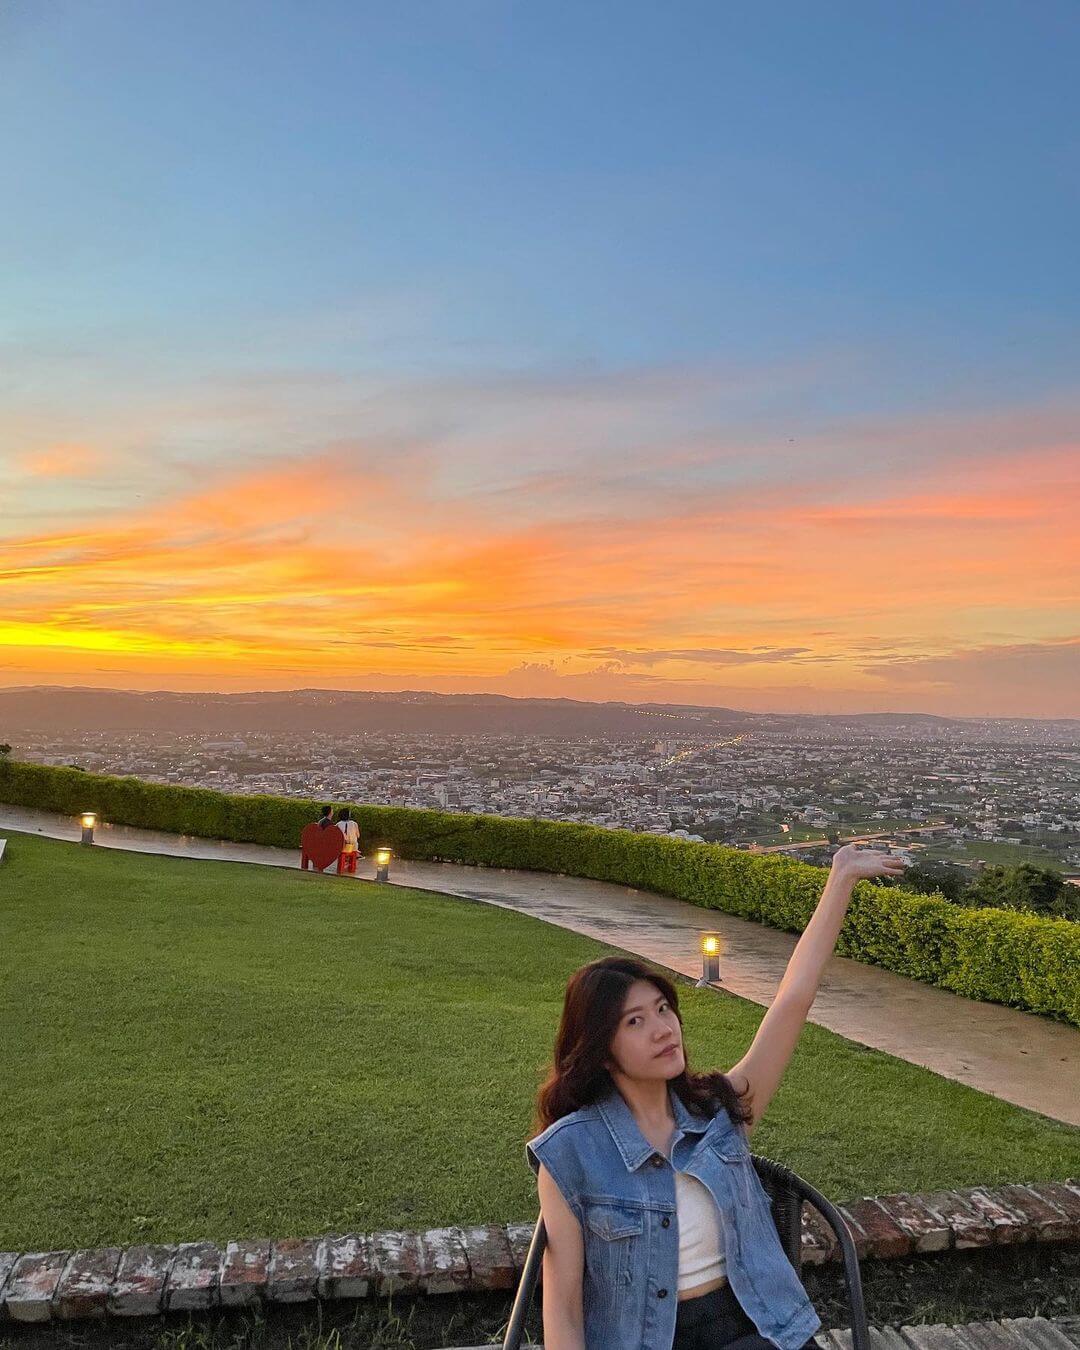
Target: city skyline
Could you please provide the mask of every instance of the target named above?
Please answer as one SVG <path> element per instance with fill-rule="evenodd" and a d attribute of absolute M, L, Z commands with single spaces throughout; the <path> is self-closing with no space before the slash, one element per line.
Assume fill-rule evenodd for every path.
<path fill-rule="evenodd" d="M 5 397 L 0 427 L 0 686 L 77 685 L 139 689 L 415 689 L 810 713 L 889 711 L 980 717 L 1074 717 L 1079 714 L 1080 294 L 1076 253 L 1080 99 L 1073 76 L 1080 26 L 1072 6 L 945 5 L 923 19 L 847 3 L 736 14 L 693 2 L 662 13 L 642 4 L 430 7 L 271 3 L 145 8 L 126 0 L 38 7 L 22 0 L 0 15 L 0 91 L 17 200 L 1 221 Z"/>

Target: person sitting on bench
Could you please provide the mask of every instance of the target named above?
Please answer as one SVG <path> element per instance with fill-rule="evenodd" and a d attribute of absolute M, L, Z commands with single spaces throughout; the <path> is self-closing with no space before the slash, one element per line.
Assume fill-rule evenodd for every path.
<path fill-rule="evenodd" d="M 343 808 L 338 813 L 337 826 L 344 836 L 344 845 L 338 861 L 338 873 L 349 871 L 355 873 L 360 840 L 358 823 L 351 818 L 350 808 Z"/>

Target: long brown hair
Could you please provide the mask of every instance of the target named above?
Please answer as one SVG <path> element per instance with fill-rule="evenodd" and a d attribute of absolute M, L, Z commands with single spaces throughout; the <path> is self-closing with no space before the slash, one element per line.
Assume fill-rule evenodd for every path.
<path fill-rule="evenodd" d="M 537 1097 L 535 1128 L 538 1133 L 557 1120 L 606 1096 L 614 1082 L 605 1066 L 630 986 L 639 979 L 653 984 L 670 1005 L 682 1025 L 676 988 L 663 974 L 633 958 L 611 957 L 597 960 L 577 970 L 569 979 L 555 1044 L 553 1066 Z M 692 1073 L 688 1066 L 669 1083 L 689 1111 L 710 1119 L 725 1107 L 735 1123 L 748 1122 L 753 1114 L 722 1072 Z"/>

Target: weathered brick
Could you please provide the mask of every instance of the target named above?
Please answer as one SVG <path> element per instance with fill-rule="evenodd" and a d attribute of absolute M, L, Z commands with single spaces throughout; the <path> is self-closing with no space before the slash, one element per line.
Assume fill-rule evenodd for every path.
<path fill-rule="evenodd" d="M 316 1239 L 285 1239 L 272 1241 L 267 1288 L 268 1297 L 275 1302 L 289 1303 L 307 1301 L 315 1298 L 319 1271 L 318 1262 L 320 1241 Z"/>
<path fill-rule="evenodd" d="M 871 1327 L 871 1334 L 872 1350 L 910 1350 L 910 1343 L 906 1341 L 900 1331 L 894 1327 Z M 847 1337 L 849 1348 L 852 1343 L 850 1330 L 844 1330 L 839 1332 L 833 1331 L 834 1336 L 842 1335 Z"/>
<path fill-rule="evenodd" d="M 376 1276 L 375 1292 L 379 1297 L 399 1293 L 417 1293 L 421 1288 L 422 1253 L 418 1234 L 411 1232 L 390 1231 L 373 1234 L 371 1239 L 373 1260 Z"/>
<path fill-rule="evenodd" d="M 1074 1350 L 1075 1342 L 1063 1329 L 1050 1319 L 1039 1317 L 1022 1317 L 1018 1318 L 1003 1318 L 999 1325 L 1002 1331 L 1015 1337 L 1017 1344 L 1028 1350 Z"/>
<path fill-rule="evenodd" d="M 1080 1313 L 1060 1315 L 1053 1319 L 1056 1325 L 1072 1338 L 1075 1347 L 1080 1347 Z"/>
<path fill-rule="evenodd" d="M 926 1207 L 920 1196 L 907 1193 L 896 1193 L 877 1198 L 878 1202 L 893 1221 L 911 1237 L 914 1251 L 921 1253 L 948 1249 L 951 1242 L 951 1231 L 946 1221 Z"/>
<path fill-rule="evenodd" d="M 2 1318 L 6 1284 L 11 1273 L 21 1254 L 13 1252 L 0 1252 L 0 1316 Z"/>
<path fill-rule="evenodd" d="M 71 1253 L 66 1251 L 28 1253 L 19 1257 L 10 1273 L 4 1293 L 4 1304 L 10 1317 L 15 1320 L 25 1322 L 46 1322 L 52 1317 L 52 1300 Z"/>
<path fill-rule="evenodd" d="M 259 1302 L 266 1297 L 271 1244 L 269 1240 L 247 1240 L 228 1242 L 220 1276 L 218 1295 L 222 1307 L 236 1307 L 252 1305 Z"/>
<path fill-rule="evenodd" d="M 857 1218 L 846 1205 L 837 1205 L 836 1207 L 845 1221 L 851 1233 L 858 1259 L 862 1261 L 869 1253 L 869 1237 Z"/>
<path fill-rule="evenodd" d="M 424 1233 L 349 1234 L 302 1240 L 232 1242 L 224 1254 L 212 1243 L 42 1253 L 0 1253 L 0 1312 L 26 1322 L 101 1316 L 107 1310 L 122 1316 L 151 1315 L 160 1311 L 197 1311 L 220 1304 L 231 1308 L 269 1297 L 279 1302 L 423 1292 L 432 1293 L 514 1288 L 526 1259 L 534 1229 L 532 1224 L 433 1229 Z M 916 1195 L 865 1196 L 838 1207 L 851 1233 L 859 1257 L 889 1258 L 919 1252 L 1031 1241 L 1080 1240 L 1080 1181 L 1070 1180 L 978 1187 Z M 839 1258 L 839 1245 L 832 1229 L 808 1203 L 802 1210 L 802 1261 L 809 1265 Z"/>
<path fill-rule="evenodd" d="M 517 1282 L 517 1276 L 505 1228 L 500 1226 L 473 1226 L 460 1229 L 470 1273 L 470 1287 L 479 1290 L 513 1289 Z"/>
<path fill-rule="evenodd" d="M 872 1350 L 911 1350 L 911 1344 L 894 1327 L 871 1327 L 871 1340 Z M 817 1335 L 823 1347 L 834 1346 L 838 1350 L 852 1350 L 852 1332 L 848 1329 L 834 1329 L 829 1332 L 819 1331 Z"/>
<path fill-rule="evenodd" d="M 800 1240 L 801 1248 L 801 1262 L 806 1265 L 817 1265 L 838 1257 L 839 1253 L 839 1241 L 833 1229 L 813 1205 L 806 1203 L 802 1208 Z"/>
<path fill-rule="evenodd" d="M 169 1275 L 165 1291 L 165 1306 L 168 1311 L 204 1311 L 216 1306 L 224 1254 L 216 1244 L 204 1241 L 180 1244 Z"/>
<path fill-rule="evenodd" d="M 1031 1343 L 1024 1339 L 1019 1339 L 1000 1321 L 983 1320 L 978 1322 L 966 1323 L 960 1328 L 962 1350 L 1045 1350 L 1041 1342 Z"/>
<path fill-rule="evenodd" d="M 900 1330 L 906 1344 L 916 1350 L 969 1350 L 970 1343 L 954 1328 L 946 1324 L 921 1324 L 919 1325 L 903 1325 Z"/>
<path fill-rule="evenodd" d="M 83 1318 L 105 1317 L 108 1297 L 123 1252 L 117 1247 L 77 1250 L 67 1265 L 57 1287 L 53 1301 L 55 1315 L 64 1320 Z"/>
<path fill-rule="evenodd" d="M 107 1302 L 108 1311 L 119 1316 L 149 1316 L 162 1311 L 164 1290 L 169 1271 L 176 1254 L 176 1247 L 169 1245 L 135 1245 L 124 1250 Z"/>
<path fill-rule="evenodd" d="M 850 1203 L 847 1210 L 852 1213 L 867 1235 L 870 1255 L 876 1258 L 884 1259 L 907 1256 L 912 1248 L 911 1236 L 894 1221 L 889 1213 L 872 1197 L 863 1197 Z"/>
<path fill-rule="evenodd" d="M 535 1224 L 507 1224 L 505 1230 L 515 1268 L 516 1274 L 520 1275 L 524 1267 L 535 1229 Z"/>
<path fill-rule="evenodd" d="M 983 1214 L 992 1227 L 993 1241 L 999 1245 L 1012 1244 L 1030 1237 L 1030 1230 L 1023 1215 L 1009 1208 L 997 1194 L 984 1187 L 977 1187 L 964 1190 L 964 1197 L 971 1206 Z"/>
<path fill-rule="evenodd" d="M 1068 1221 L 1070 1238 L 1080 1239 L 1080 1196 L 1070 1187 L 1064 1183 L 1052 1181 L 1029 1182 L 1029 1187 L 1035 1194 L 1060 1210 Z"/>
<path fill-rule="evenodd" d="M 421 1244 L 421 1287 L 426 1294 L 453 1293 L 468 1290 L 470 1283 L 470 1275 L 468 1259 L 462 1239 L 461 1230 L 452 1227 L 427 1230 L 420 1234 Z"/>
<path fill-rule="evenodd" d="M 318 1283 L 318 1292 L 321 1298 L 366 1298 L 373 1292 L 376 1276 L 374 1265 L 374 1255 L 369 1238 L 365 1235 L 349 1234 L 325 1238 L 320 1251 Z"/>
<path fill-rule="evenodd" d="M 1037 1194 L 1031 1187 L 1017 1184 L 1006 1184 L 992 1189 L 989 1193 L 1024 1218 L 1025 1235 L 1024 1240 L 1043 1241 L 1068 1240 L 1075 1235 L 1080 1236 L 1076 1226 L 1060 1208 L 1044 1197 Z"/>
<path fill-rule="evenodd" d="M 986 1247 L 993 1243 L 992 1226 L 986 1216 L 971 1207 L 959 1191 L 936 1191 L 920 1195 L 920 1199 L 936 1216 L 946 1222 L 952 1235 L 952 1245 L 958 1249 Z"/>

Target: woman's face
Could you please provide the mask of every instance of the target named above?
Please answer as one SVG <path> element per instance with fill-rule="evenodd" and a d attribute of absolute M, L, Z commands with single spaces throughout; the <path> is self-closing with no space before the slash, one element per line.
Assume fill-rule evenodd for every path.
<path fill-rule="evenodd" d="M 630 1079 L 666 1081 L 678 1076 L 685 1068 L 681 1026 L 674 1010 L 657 987 L 647 980 L 637 980 L 629 987 L 618 1025 L 610 1047 L 611 1067 Z"/>

